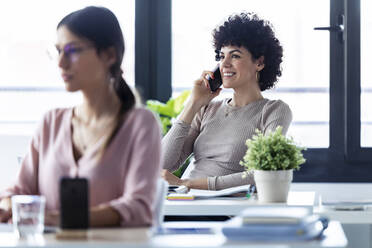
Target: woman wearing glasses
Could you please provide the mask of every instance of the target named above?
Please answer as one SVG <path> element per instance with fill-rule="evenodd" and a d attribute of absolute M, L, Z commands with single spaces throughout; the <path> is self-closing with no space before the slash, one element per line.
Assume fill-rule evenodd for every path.
<path fill-rule="evenodd" d="M 282 126 L 285 134 L 293 116 L 287 104 L 279 100 L 270 100 L 263 97 L 261 91 L 272 88 L 281 74 L 282 48 L 272 29 L 271 24 L 252 13 L 244 13 L 237 15 L 233 15 L 213 32 L 214 45 L 223 83 L 223 87 L 233 89 L 233 96 L 222 100 L 212 100 L 220 93 L 221 89 L 211 93 L 206 76 L 214 77 L 212 72 L 206 71 L 195 81 L 190 99 L 181 115 L 163 139 L 164 163 L 163 177 L 172 185 L 184 185 L 190 188 L 217 190 L 245 184 L 253 184 L 254 180 L 251 174 L 243 178 L 244 167 L 239 164 L 245 154 L 246 148 L 245 141 L 254 135 L 256 128 L 265 133 L 275 130 L 277 126 Z M 179 179 L 170 172 L 177 169 L 192 152 L 195 158 L 194 167 L 187 179 Z"/>
<path fill-rule="evenodd" d="M 2 199 L 17 194 L 25 194 L 44 195 L 46 199 L 46 224 L 57 224 L 59 217 L 59 179 L 64 176 L 88 178 L 89 184 L 90 226 L 111 226 L 115 225 L 130 226 L 150 225 L 152 221 L 152 205 L 155 195 L 156 183 L 160 170 L 160 142 L 161 136 L 158 124 L 152 113 L 135 105 L 135 97 L 122 76 L 121 65 L 124 53 L 124 40 L 118 21 L 110 10 L 100 7 L 88 7 L 69 14 L 61 20 L 57 27 L 57 39 L 58 63 L 67 91 L 71 92 L 82 91 L 83 103 L 72 108 L 56 109 L 48 112 L 45 116 L 32 140 L 28 153 L 24 159 L 16 184 L 2 193 Z M 7 221 L 10 212 L 2 211 L 0 215 L 2 221 Z"/>

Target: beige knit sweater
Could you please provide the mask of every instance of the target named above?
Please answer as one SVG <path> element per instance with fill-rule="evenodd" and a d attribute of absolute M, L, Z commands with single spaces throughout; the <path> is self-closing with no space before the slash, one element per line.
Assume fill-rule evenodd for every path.
<path fill-rule="evenodd" d="M 244 167 L 239 164 L 243 157 L 247 149 L 245 142 L 255 134 L 255 129 L 259 129 L 264 133 L 274 129 L 279 125 L 283 127 L 283 132 L 285 135 L 292 120 L 292 114 L 288 105 L 280 100 L 261 99 L 242 107 L 232 107 L 227 103 L 232 99 L 230 98 L 218 101 L 213 101 L 207 106 L 202 108 L 195 117 L 190 125 L 178 120 L 174 124 L 162 141 L 163 155 L 163 168 L 172 171 L 176 170 L 192 152 L 195 155 L 194 169 L 191 172 L 189 178 L 203 178 L 207 177 L 209 190 L 218 190 L 239 185 L 255 183 L 254 182 L 252 173 L 243 178 Z"/>

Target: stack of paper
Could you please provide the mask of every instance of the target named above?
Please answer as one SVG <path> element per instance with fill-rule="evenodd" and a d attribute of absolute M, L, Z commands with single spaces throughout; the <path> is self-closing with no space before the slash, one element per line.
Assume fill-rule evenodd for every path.
<path fill-rule="evenodd" d="M 322 207 L 331 209 L 336 210 L 365 210 L 368 206 L 372 206 L 372 199 L 327 199 L 323 200 L 319 200 Z"/>
<path fill-rule="evenodd" d="M 240 214 L 244 224 L 297 224 L 307 216 L 311 215 L 311 211 L 309 208 L 299 207 L 279 206 L 277 207 L 252 207 L 245 210 Z"/>
<path fill-rule="evenodd" d="M 205 190 L 191 189 L 188 193 L 184 194 L 174 193 L 168 194 L 167 199 L 170 200 L 189 200 L 196 199 L 209 198 L 225 196 L 230 196 L 239 193 L 243 193 L 243 195 L 246 195 L 251 190 L 251 186 L 249 185 L 241 185 L 243 186 L 238 186 L 216 191 L 209 190 Z"/>
<path fill-rule="evenodd" d="M 244 211 L 238 216 L 227 222 L 222 228 L 222 232 L 227 238 L 232 240 L 269 241 L 296 241 L 313 239 L 319 237 L 327 227 L 328 223 L 327 219 L 311 214 L 308 208 L 292 207 L 285 206 L 281 207 L 264 207 L 250 208 Z"/>

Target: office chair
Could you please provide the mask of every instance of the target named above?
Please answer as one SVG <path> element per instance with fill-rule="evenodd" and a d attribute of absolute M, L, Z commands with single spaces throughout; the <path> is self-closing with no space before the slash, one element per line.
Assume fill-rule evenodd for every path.
<path fill-rule="evenodd" d="M 157 186 L 156 193 L 155 203 L 153 206 L 153 231 L 155 231 L 162 226 L 164 218 L 164 201 L 165 201 L 168 190 L 168 182 L 161 178 L 159 178 L 157 182 Z"/>

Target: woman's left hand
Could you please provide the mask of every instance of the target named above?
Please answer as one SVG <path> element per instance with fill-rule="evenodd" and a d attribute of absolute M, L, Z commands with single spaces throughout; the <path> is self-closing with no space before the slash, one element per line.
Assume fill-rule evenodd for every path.
<path fill-rule="evenodd" d="M 163 179 L 167 181 L 169 184 L 170 185 L 184 185 L 184 180 L 181 179 L 174 175 L 170 172 L 167 170 L 163 170 L 161 175 Z"/>
<path fill-rule="evenodd" d="M 45 216 L 45 217 L 44 221 L 45 225 L 52 226 L 59 226 L 60 218 L 60 216 L 59 211 L 46 211 Z"/>

